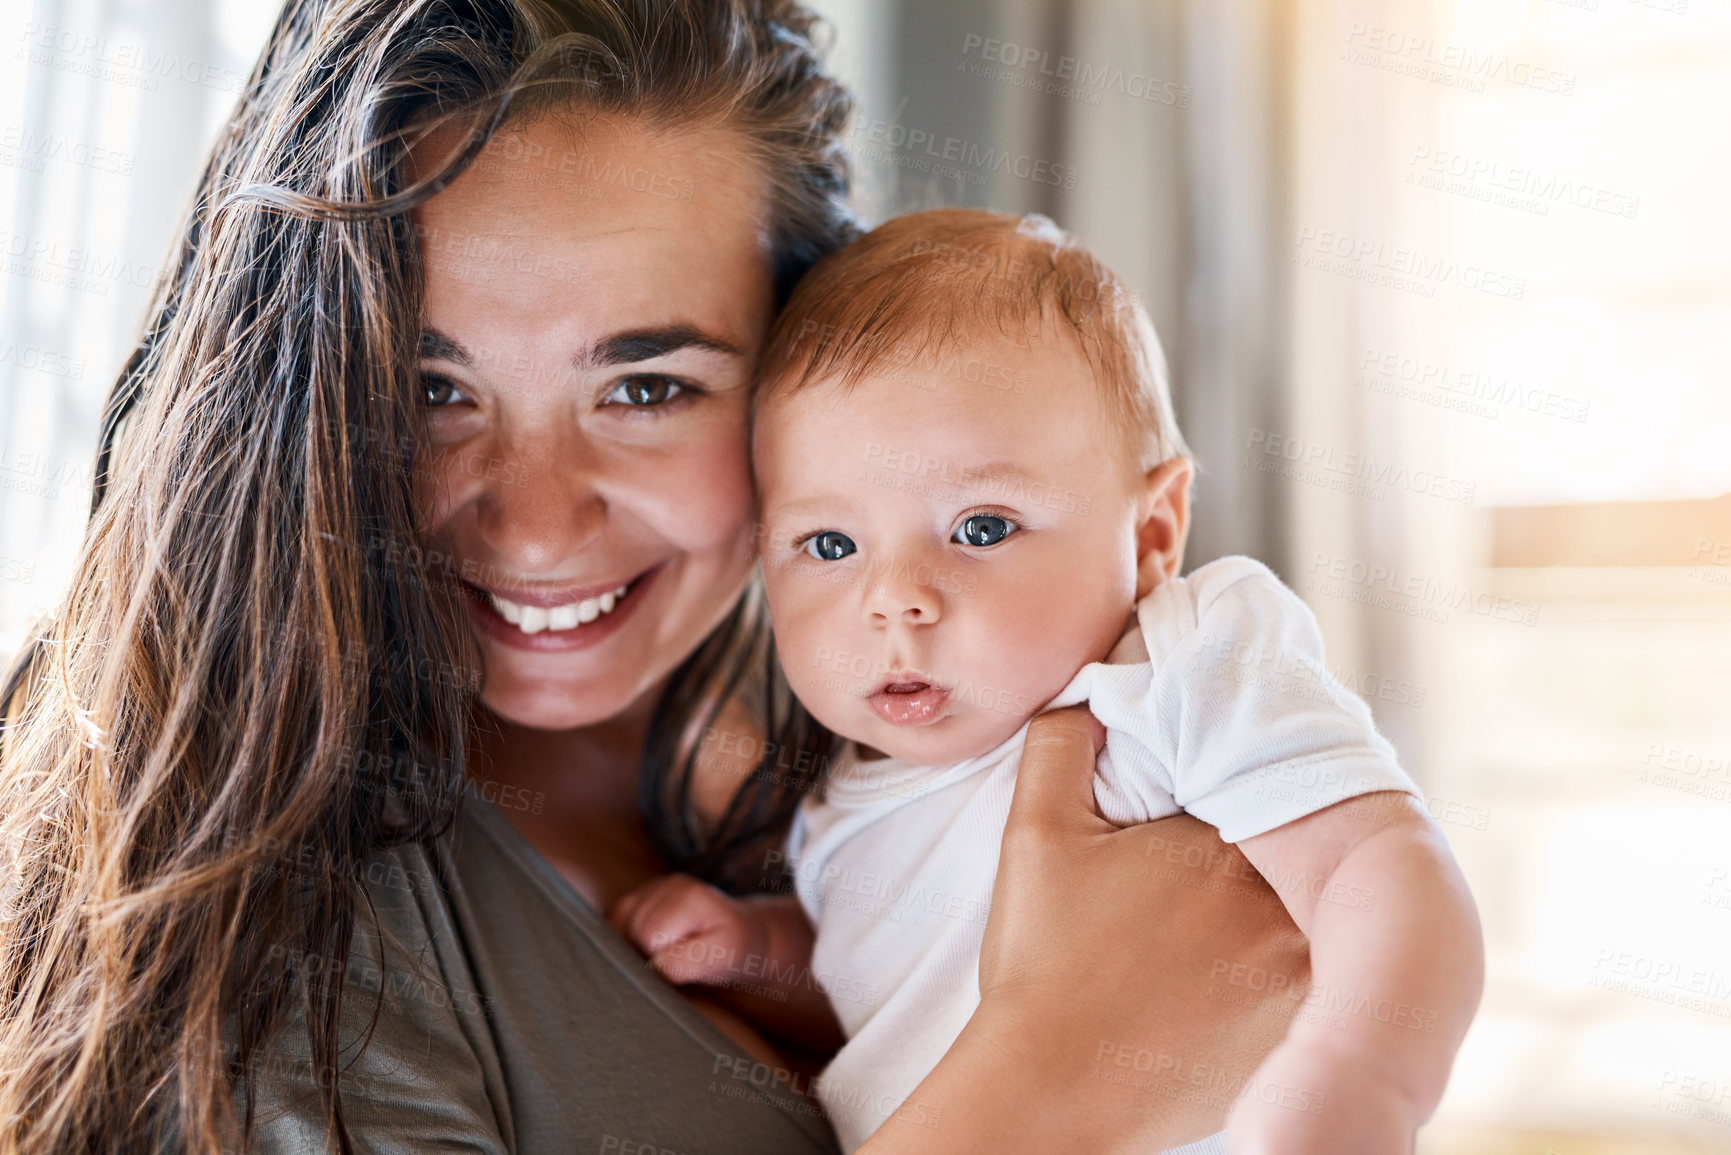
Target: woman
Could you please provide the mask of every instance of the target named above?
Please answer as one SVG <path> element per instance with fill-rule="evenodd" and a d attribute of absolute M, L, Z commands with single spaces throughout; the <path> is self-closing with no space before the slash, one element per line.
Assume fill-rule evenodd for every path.
<path fill-rule="evenodd" d="M 744 413 L 756 352 L 774 308 L 804 268 L 852 234 L 840 140 L 849 104 L 812 52 L 810 16 L 787 0 L 292 0 L 204 174 L 177 262 L 106 411 L 93 512 L 70 592 L 4 687 L 4 920 L 0 929 L 0 1149 L 540 1150 L 825 1151 L 833 1141 L 768 1043 L 716 1004 L 660 984 L 600 917 L 620 894 L 673 869 L 740 891 L 774 886 L 777 838 L 830 741 L 778 684 L 751 577 L 753 534 Z M 1074 712 L 1049 718 L 1031 738 L 988 931 L 982 1008 L 948 1057 L 870 1146 L 879 1150 L 1101 1148 L 1106 1135 L 1175 1143 L 1217 1127 L 1225 1109 L 1141 1073 L 1152 1094 L 1101 1080 L 1101 1056 L 1160 1052 L 1184 1067 L 1248 1072 L 1285 1024 L 1205 995 L 1214 959 L 1303 971 L 1304 947 L 1268 893 L 1223 898 L 1217 881 L 1153 869 L 1148 847 L 1208 837 L 1187 819 L 1116 833 L 1091 814 L 1089 723 Z M 1156 934 L 1150 908 L 1185 934 Z"/>

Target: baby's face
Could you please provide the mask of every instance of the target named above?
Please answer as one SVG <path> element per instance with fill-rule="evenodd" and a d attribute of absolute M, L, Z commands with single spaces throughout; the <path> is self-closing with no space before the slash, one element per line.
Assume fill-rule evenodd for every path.
<path fill-rule="evenodd" d="M 852 391 L 821 381 L 763 407 L 754 430 L 754 456 L 763 509 L 762 560 L 776 646 L 791 687 L 813 715 L 836 733 L 915 764 L 947 763 L 984 753 L 1010 736 L 1089 661 L 1102 659 L 1129 622 L 1135 600 L 1137 499 L 1141 482 L 1079 350 L 1063 337 L 1049 334 L 1031 348 L 1000 338 L 983 338 L 966 351 L 863 380 Z"/>

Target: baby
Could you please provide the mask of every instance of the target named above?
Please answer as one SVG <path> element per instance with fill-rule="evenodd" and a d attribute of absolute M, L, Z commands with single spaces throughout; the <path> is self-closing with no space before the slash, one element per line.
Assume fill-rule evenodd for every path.
<path fill-rule="evenodd" d="M 1318 626 L 1303 602 L 1257 561 L 1226 557 L 1180 578 L 1192 467 L 1174 421 L 1159 344 L 1145 311 L 1114 275 L 1047 219 L 949 209 L 900 217 L 823 261 L 801 282 L 773 332 L 755 405 L 753 457 L 763 506 L 762 566 L 777 651 L 791 687 L 815 718 L 852 743 L 821 789 L 803 803 L 786 847 L 799 903 L 730 898 L 688 879 L 665 879 L 623 900 L 614 919 L 676 981 L 720 984 L 738 976 L 729 952 L 759 951 L 763 976 L 820 976 L 847 1040 L 816 1086 L 849 1152 L 891 1115 L 917 1106 L 915 1091 L 976 1010 L 982 934 L 1027 723 L 1040 710 L 1085 702 L 1108 730 L 1095 781 L 1100 814 L 1124 826 L 1187 811 L 1217 827 L 1267 878 L 1310 941 L 1314 984 L 1335 1014 L 1301 1016 L 1261 1066 L 1204 1089 L 1234 1100 L 1225 1137 L 1234 1151 L 1404 1153 L 1437 1103 L 1481 989 L 1482 951 L 1473 901 L 1444 843 L 1363 702 L 1327 674 Z M 1120 1077 L 1116 1043 L 1101 1043 L 1102 1077 Z M 1232 998 L 1230 961 L 1224 959 L 1219 994 Z M 1220 1135 L 1185 1150 L 1223 1150 Z"/>

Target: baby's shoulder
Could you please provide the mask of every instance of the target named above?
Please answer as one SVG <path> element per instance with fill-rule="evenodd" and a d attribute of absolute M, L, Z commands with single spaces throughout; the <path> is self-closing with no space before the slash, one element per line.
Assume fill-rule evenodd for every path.
<path fill-rule="evenodd" d="M 1268 631 L 1281 632 L 1284 624 L 1295 618 L 1303 622 L 1314 621 L 1303 601 L 1262 562 L 1243 556 L 1227 556 L 1205 564 L 1188 575 L 1159 584 L 1138 606 L 1138 618 L 1150 655 L 1169 653 L 1186 641 L 1196 640 L 1199 635 L 1236 637 Z"/>
<path fill-rule="evenodd" d="M 1178 587 L 1200 607 L 1207 608 L 1225 596 L 1262 598 L 1289 595 L 1291 591 L 1271 569 L 1261 561 L 1243 555 L 1230 555 L 1207 563 L 1169 585 Z"/>

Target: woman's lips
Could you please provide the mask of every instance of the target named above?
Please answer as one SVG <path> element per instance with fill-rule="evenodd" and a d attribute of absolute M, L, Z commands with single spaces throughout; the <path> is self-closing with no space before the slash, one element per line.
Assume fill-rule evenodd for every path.
<path fill-rule="evenodd" d="M 922 681 L 890 682 L 867 698 L 868 703 L 875 713 L 886 722 L 898 726 L 915 726 L 928 723 L 938 718 L 949 694 L 947 689 Z"/>
<path fill-rule="evenodd" d="M 543 626 L 535 632 L 527 632 L 504 617 L 489 596 L 493 591 L 464 582 L 464 602 L 472 620 L 483 635 L 515 649 L 546 652 L 571 651 L 589 648 L 605 640 L 620 629 L 646 597 L 649 589 L 664 567 L 665 561 L 624 582 L 625 593 L 615 599 L 611 610 L 574 627 L 553 629 Z M 513 603 L 547 602 L 555 599 L 544 596 L 529 597 L 520 592 L 516 597 L 500 594 Z"/>

